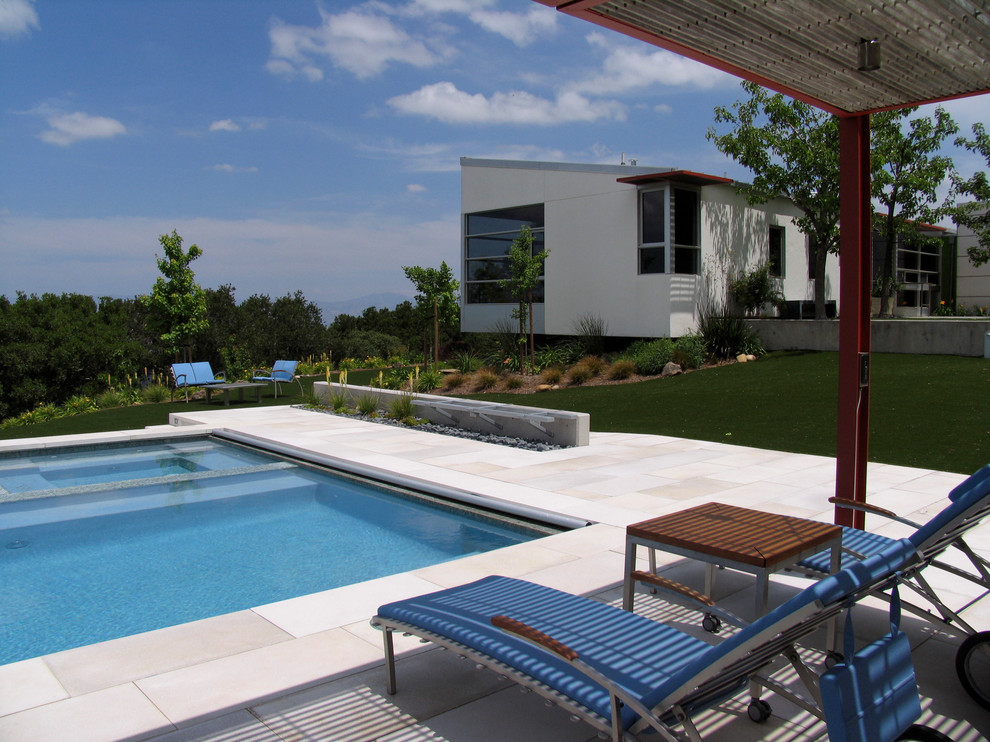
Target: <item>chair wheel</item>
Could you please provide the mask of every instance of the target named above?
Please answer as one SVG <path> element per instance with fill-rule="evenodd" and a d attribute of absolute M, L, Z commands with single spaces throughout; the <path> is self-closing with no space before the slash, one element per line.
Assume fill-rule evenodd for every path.
<path fill-rule="evenodd" d="M 706 613 L 703 618 L 702 626 L 705 631 L 711 633 L 717 633 L 720 631 L 722 623 L 720 618 L 710 613 Z"/>
<path fill-rule="evenodd" d="M 760 723 L 766 721 L 771 715 L 772 710 L 768 702 L 761 699 L 753 699 L 748 706 L 747 711 L 749 717 L 752 721 Z"/>
<path fill-rule="evenodd" d="M 825 653 L 824 665 L 827 670 L 833 669 L 836 665 L 841 664 L 846 660 L 843 654 L 834 650 L 830 650 Z"/>
<path fill-rule="evenodd" d="M 957 674 L 964 689 L 983 708 L 990 709 L 990 631 L 984 631 L 972 635 L 963 642 L 957 653 L 955 662 Z"/>

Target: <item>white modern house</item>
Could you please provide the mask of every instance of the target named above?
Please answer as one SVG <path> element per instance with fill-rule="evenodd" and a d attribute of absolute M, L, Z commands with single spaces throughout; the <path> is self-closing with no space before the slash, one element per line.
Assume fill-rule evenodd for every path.
<path fill-rule="evenodd" d="M 509 318 L 515 305 L 497 283 L 508 274 L 507 252 L 525 224 L 534 234 L 534 251 L 550 250 L 533 314 L 537 334 L 573 335 L 578 319 L 592 315 L 605 321 L 612 337 L 677 337 L 697 329 L 699 305 L 711 299 L 723 304 L 728 280 L 768 262 L 787 301 L 811 302 L 814 294 L 808 239 L 793 223 L 801 211 L 785 197 L 759 206 L 750 206 L 732 179 L 684 170 L 626 165 L 602 165 L 461 158 L 462 264 L 463 271 L 461 329 L 466 332 L 489 332 L 499 320 Z M 826 300 L 836 301 L 838 293 L 838 262 L 832 255 L 827 261 Z"/>
<path fill-rule="evenodd" d="M 970 228 L 963 226 L 958 227 L 956 293 L 955 298 L 958 306 L 964 305 L 970 308 L 986 307 L 990 305 L 990 263 L 977 267 L 972 264 L 968 255 L 968 249 L 979 244 L 978 236 Z"/>

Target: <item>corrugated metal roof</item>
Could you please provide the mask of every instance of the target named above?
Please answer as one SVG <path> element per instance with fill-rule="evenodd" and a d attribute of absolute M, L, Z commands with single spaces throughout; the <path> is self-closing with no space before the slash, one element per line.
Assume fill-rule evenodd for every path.
<path fill-rule="evenodd" d="M 536 0 L 571 14 L 638 38 L 814 104 L 839 115 L 856 114 L 990 92 L 990 0 L 705 0 Z M 859 71 L 860 41 L 878 39 L 883 60 L 875 71 Z"/>

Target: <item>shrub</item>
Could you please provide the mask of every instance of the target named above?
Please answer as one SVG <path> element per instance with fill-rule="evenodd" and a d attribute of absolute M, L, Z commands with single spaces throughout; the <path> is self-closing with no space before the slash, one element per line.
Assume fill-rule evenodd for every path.
<path fill-rule="evenodd" d="M 522 387 L 522 380 L 519 376 L 514 375 L 507 377 L 505 384 L 506 389 L 511 390 L 518 389 Z"/>
<path fill-rule="evenodd" d="M 754 342 L 759 343 L 758 335 L 746 322 L 742 317 L 728 314 L 723 310 L 711 306 L 701 307 L 699 322 L 699 332 L 704 339 L 705 347 L 709 356 L 716 359 L 731 358 L 743 351 L 747 346 Z"/>
<path fill-rule="evenodd" d="M 575 385 L 583 384 L 591 379 L 596 375 L 589 366 L 583 363 L 578 363 L 573 366 L 567 371 L 566 376 L 568 383 Z"/>
<path fill-rule="evenodd" d="M 404 393 L 395 396 L 390 400 L 389 407 L 389 412 L 391 417 L 397 420 L 402 420 L 413 417 L 414 409 L 413 401 L 414 397 L 411 393 Z"/>
<path fill-rule="evenodd" d="M 465 378 L 463 374 L 459 372 L 456 373 L 444 375 L 442 384 L 442 388 L 446 391 L 451 391 L 461 386 L 464 382 Z"/>
<path fill-rule="evenodd" d="M 341 413 L 347 410 L 348 404 L 347 394 L 343 391 L 331 391 L 329 395 L 329 406 L 336 412 Z"/>
<path fill-rule="evenodd" d="M 593 313 L 585 313 L 574 322 L 573 327 L 579 352 L 585 355 L 600 355 L 604 353 L 605 339 L 608 333 L 608 324 L 600 315 Z"/>
<path fill-rule="evenodd" d="M 477 389 L 482 390 L 488 390 L 492 389 L 497 385 L 499 378 L 499 374 L 492 369 L 487 367 L 481 369 L 474 374 L 474 384 Z"/>
<path fill-rule="evenodd" d="M 634 362 L 638 373 L 644 375 L 656 375 L 661 374 L 665 365 L 672 360 L 674 347 L 673 342 L 668 338 L 661 338 L 651 341 L 638 341 L 629 347 L 625 355 Z"/>
<path fill-rule="evenodd" d="M 105 409 L 126 406 L 128 402 L 125 394 L 119 390 L 113 389 L 109 389 L 97 395 L 95 400 L 97 407 L 101 409 Z"/>
<path fill-rule="evenodd" d="M 537 370 L 542 370 L 552 366 L 556 366 L 565 367 L 575 362 L 581 355 L 580 350 L 575 344 L 566 342 L 559 342 L 551 346 L 549 346 L 537 351 L 536 356 L 536 364 Z"/>
<path fill-rule="evenodd" d="M 769 304 L 779 307 L 783 305 L 783 297 L 779 291 L 777 281 L 770 273 L 770 264 L 764 264 L 731 281 L 729 287 L 729 291 L 737 303 L 748 313 L 757 314 L 764 305 Z"/>
<path fill-rule="evenodd" d="M 161 403 L 171 398 L 171 392 L 167 387 L 159 384 L 154 384 L 144 389 L 141 395 L 144 402 L 151 403 Z"/>
<path fill-rule="evenodd" d="M 636 365 L 632 360 L 626 359 L 621 359 L 614 362 L 608 370 L 608 375 L 611 380 L 621 380 L 630 378 L 635 373 Z"/>
<path fill-rule="evenodd" d="M 474 372 L 480 368 L 483 364 L 480 358 L 473 354 L 468 352 L 459 352 L 452 356 L 450 360 L 452 367 L 457 369 L 460 374 L 469 374 Z"/>
<path fill-rule="evenodd" d="M 684 369 L 693 369 L 700 368 L 707 359 L 705 340 L 700 334 L 693 333 L 681 337 L 675 341 L 674 346 L 673 360 Z"/>
<path fill-rule="evenodd" d="M 99 408 L 94 401 L 86 396 L 78 395 L 70 398 L 63 406 L 68 415 L 77 415 L 95 411 Z M 165 387 L 158 387 L 163 389 L 166 397 L 170 396 L 169 390 Z"/>
<path fill-rule="evenodd" d="M 370 395 L 367 394 L 360 397 L 357 401 L 357 411 L 362 415 L 369 417 L 373 417 L 377 416 L 379 408 L 379 400 L 378 396 Z"/>
<path fill-rule="evenodd" d="M 608 364 L 601 356 L 588 355 L 581 359 L 578 363 L 578 365 L 585 365 L 594 377 L 602 373 Z"/>
<path fill-rule="evenodd" d="M 416 391 L 421 392 L 428 392 L 439 388 L 443 382 L 443 374 L 436 368 L 432 369 L 421 370 L 416 381 Z"/>
<path fill-rule="evenodd" d="M 551 366 L 542 370 L 540 377 L 542 383 L 552 385 L 560 383 L 564 375 L 563 369 L 559 366 Z"/>

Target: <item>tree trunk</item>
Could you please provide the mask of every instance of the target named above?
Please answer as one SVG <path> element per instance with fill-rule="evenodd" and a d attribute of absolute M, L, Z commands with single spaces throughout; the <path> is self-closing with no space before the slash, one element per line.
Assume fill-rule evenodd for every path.
<path fill-rule="evenodd" d="M 532 373 L 535 368 L 535 343 L 534 328 L 533 311 L 532 288 L 528 293 L 529 334 L 530 346 L 530 372 Z"/>
<path fill-rule="evenodd" d="M 434 307 L 434 352 L 433 356 L 434 360 L 434 366 L 435 370 L 439 368 L 439 330 L 438 307 L 438 300 L 435 296 L 433 301 Z"/>
<path fill-rule="evenodd" d="M 815 316 L 815 320 L 822 320 L 826 318 L 825 302 L 826 298 L 826 264 L 828 251 L 820 247 L 816 249 L 814 267 L 814 294 Z"/>

